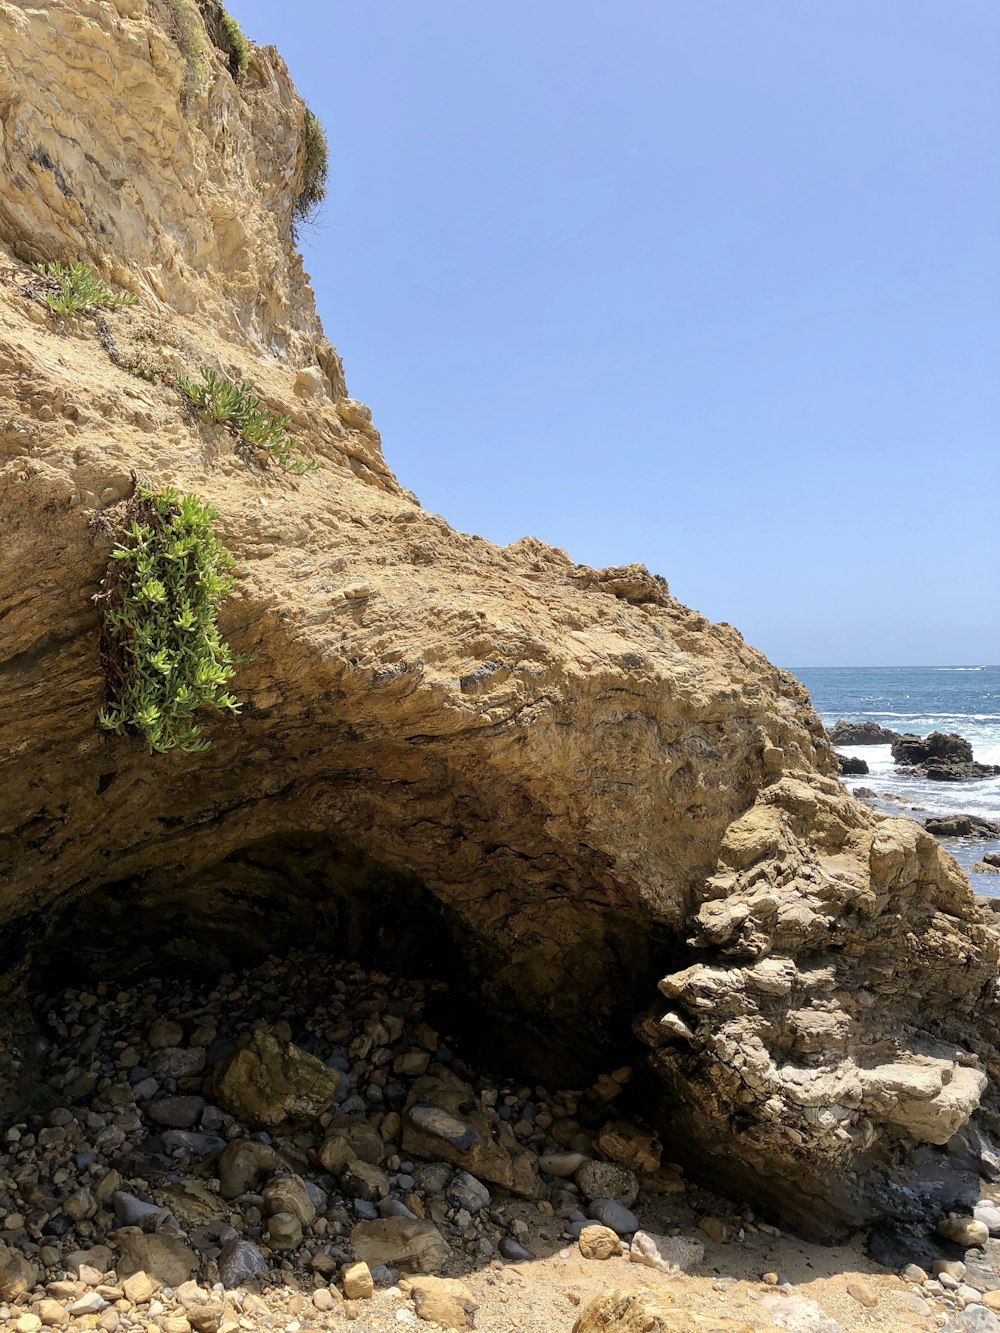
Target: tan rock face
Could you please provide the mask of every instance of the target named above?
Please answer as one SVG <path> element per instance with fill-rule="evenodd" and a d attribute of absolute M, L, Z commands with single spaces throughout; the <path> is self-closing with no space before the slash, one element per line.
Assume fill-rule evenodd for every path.
<path fill-rule="evenodd" d="M 16 1039 L 0 1043 L 0 1105 L 31 1091 L 31 1024 L 19 990 L 29 959 L 51 966 L 103 929 L 128 953 L 219 965 L 316 937 L 349 954 L 370 946 L 449 970 L 476 1038 L 545 1086 L 589 1086 L 597 1076 L 647 1059 L 664 1093 L 645 1092 L 644 1119 L 701 1172 L 825 1235 L 891 1211 L 916 1148 L 959 1140 L 1000 1064 L 996 1019 L 997 931 L 975 906 L 965 877 L 931 837 L 907 819 L 885 819 L 845 794 L 806 692 L 724 625 L 713 625 L 672 599 L 664 581 L 637 566 L 591 571 L 531 537 L 499 549 L 423 511 L 387 469 L 368 408 L 347 397 L 337 357 L 323 337 L 289 229 L 303 173 L 303 109 L 274 50 L 257 47 L 240 88 L 209 40 L 207 62 L 191 71 L 160 0 L 56 0 L 44 6 L 0 0 L 0 760 L 0 1026 Z M 209 499 L 236 560 L 237 593 L 223 610 L 223 630 L 245 661 L 233 683 L 242 715 L 205 721 L 212 747 L 204 756 L 148 755 L 139 741 L 102 734 L 93 721 L 103 693 L 93 595 L 106 568 L 134 471 Z M 226 431 L 193 417 L 173 381 L 205 364 L 253 381 L 321 468 L 304 479 L 246 465 Z M 84 259 L 140 298 L 134 308 L 61 322 L 41 304 L 27 261 Z M 524 1194 L 534 1163 L 497 1141 L 487 1155 Z M 402 1133 L 427 1135 L 408 1108 Z"/>

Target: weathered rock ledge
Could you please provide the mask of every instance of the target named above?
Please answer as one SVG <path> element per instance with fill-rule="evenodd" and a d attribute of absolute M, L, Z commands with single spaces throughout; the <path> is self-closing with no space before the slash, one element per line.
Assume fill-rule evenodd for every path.
<path fill-rule="evenodd" d="M 303 168 L 303 110 L 276 51 L 254 47 L 246 81 L 237 87 L 221 51 L 194 92 L 159 2 L 88 0 L 37 7 L 0 0 L 0 519 L 5 559 L 0 565 L 0 964 L 7 1004 L 6 1095 L 30 1089 L 34 1039 L 21 1000 L 27 975 L 55 968 L 100 969 L 101 949 L 131 950 L 142 964 L 222 965 L 310 938 L 352 957 L 390 955 L 401 937 L 466 996 L 470 1029 L 524 1072 L 566 1087 L 648 1051 L 641 1109 L 700 1170 L 817 1235 L 945 1210 L 979 1167 L 980 1128 L 998 1069 L 996 928 L 975 905 L 964 874 L 919 825 L 873 812 L 847 795 L 806 691 L 739 637 L 676 603 L 661 580 L 637 566 L 593 572 L 531 537 L 499 549 L 424 512 L 389 472 L 367 409 L 347 397 L 337 356 L 323 338 L 290 233 Z M 238 653 L 253 655 L 234 682 L 243 715 L 208 725 L 213 747 L 203 756 L 158 755 L 95 728 L 102 691 L 94 604 L 135 470 L 211 500 L 238 571 L 223 627 Z M 172 377 L 207 364 L 253 381 L 322 467 L 302 480 L 245 466 L 224 429 L 204 425 L 187 411 Z M 134 308 L 61 322 L 37 301 L 27 261 L 83 259 L 139 298 Z"/>

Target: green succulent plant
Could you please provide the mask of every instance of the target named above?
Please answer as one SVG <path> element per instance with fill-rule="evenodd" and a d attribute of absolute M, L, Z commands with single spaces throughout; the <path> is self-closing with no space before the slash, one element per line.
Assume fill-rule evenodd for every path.
<path fill-rule="evenodd" d="M 135 304 L 136 298 L 131 292 L 113 293 L 93 271 L 90 265 L 80 262 L 67 265 L 55 261 L 35 265 L 35 269 L 40 275 L 57 283 L 57 289 L 42 293 L 42 298 L 56 313 L 63 314 L 83 313 L 96 309 L 112 309 Z"/>
<path fill-rule="evenodd" d="M 208 368 L 202 368 L 197 382 L 178 376 L 178 386 L 192 404 L 213 422 L 227 425 L 242 441 L 265 455 L 285 470 L 300 475 L 315 471 L 319 466 L 318 460 L 301 458 L 299 443 L 287 433 L 292 424 L 289 418 L 271 414 L 250 383 L 233 381 Z"/>
<path fill-rule="evenodd" d="M 232 590 L 233 558 L 213 532 L 217 511 L 194 495 L 182 495 L 170 486 L 158 492 L 140 485 L 129 507 L 128 524 L 113 553 L 98 601 L 102 620 L 102 658 L 107 680 L 107 701 L 98 714 L 99 725 L 117 733 L 135 731 L 145 738 L 151 753 L 177 748 L 190 754 L 209 748 L 194 717 L 205 706 L 238 714 L 241 705 L 225 688 L 234 673 L 234 655 L 218 629 L 217 603 Z"/>

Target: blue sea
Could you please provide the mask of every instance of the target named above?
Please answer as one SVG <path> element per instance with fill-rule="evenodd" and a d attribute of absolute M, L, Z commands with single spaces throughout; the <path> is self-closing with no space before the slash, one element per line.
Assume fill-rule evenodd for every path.
<path fill-rule="evenodd" d="M 809 690 L 814 706 L 828 728 L 841 718 L 853 721 L 871 720 L 895 731 L 926 735 L 933 731 L 957 732 L 970 741 L 976 761 L 1000 765 L 1000 666 L 969 665 L 934 667 L 818 668 L 791 669 Z M 877 792 L 877 807 L 892 813 L 907 813 L 921 821 L 928 815 L 968 813 L 1000 823 L 1000 776 L 968 782 L 938 782 L 899 774 L 892 761 L 889 746 L 838 746 L 842 753 L 866 759 L 870 775 L 845 777 L 847 787 L 865 786 Z M 943 845 L 967 871 L 987 851 L 1000 851 L 1000 841 L 942 839 Z M 1000 897 L 1000 874 L 970 873 L 976 892 Z"/>

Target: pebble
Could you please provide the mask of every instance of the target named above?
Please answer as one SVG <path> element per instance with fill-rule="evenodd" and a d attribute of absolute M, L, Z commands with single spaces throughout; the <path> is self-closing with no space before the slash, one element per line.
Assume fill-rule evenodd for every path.
<path fill-rule="evenodd" d="M 254 1244 L 244 1239 L 238 1239 L 230 1242 L 223 1246 L 218 1258 L 218 1268 L 220 1279 L 227 1289 L 239 1287 L 255 1277 L 267 1272 L 268 1266 L 263 1256 Z"/>
<path fill-rule="evenodd" d="M 620 1236 L 629 1236 L 639 1230 L 638 1218 L 632 1212 L 617 1201 L 606 1198 L 599 1198 L 591 1201 L 589 1208 L 590 1218 L 608 1227 Z"/>
<path fill-rule="evenodd" d="M 533 1260 L 536 1256 L 522 1244 L 512 1237 L 504 1236 L 499 1243 L 499 1252 L 501 1256 L 511 1262 L 523 1262 Z"/>

